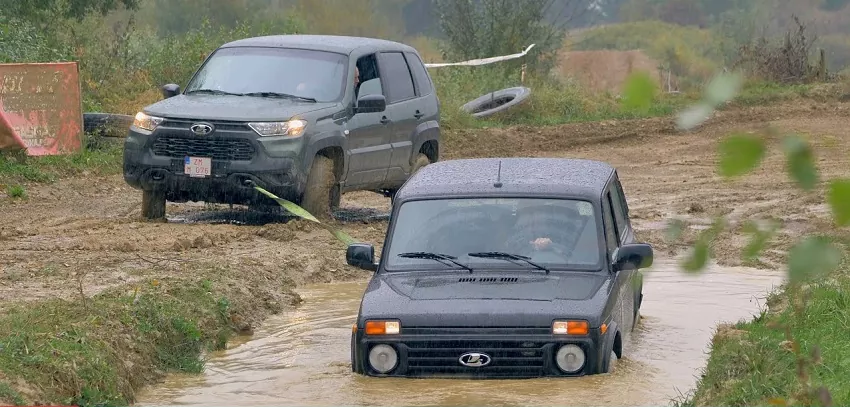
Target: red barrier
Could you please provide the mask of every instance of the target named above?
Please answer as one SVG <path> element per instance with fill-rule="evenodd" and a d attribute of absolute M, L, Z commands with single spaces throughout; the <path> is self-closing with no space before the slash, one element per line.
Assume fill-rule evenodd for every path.
<path fill-rule="evenodd" d="M 0 151 L 26 149 L 28 155 L 55 155 L 78 151 L 82 148 L 83 118 L 78 68 L 75 62 L 61 63 L 0 64 Z"/>

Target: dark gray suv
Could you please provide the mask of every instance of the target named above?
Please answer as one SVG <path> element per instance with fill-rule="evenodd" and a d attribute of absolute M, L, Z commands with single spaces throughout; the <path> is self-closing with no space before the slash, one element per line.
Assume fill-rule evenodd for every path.
<path fill-rule="evenodd" d="M 440 108 L 434 85 L 416 49 L 387 40 L 338 36 L 282 35 L 243 39 L 222 45 L 206 59 L 181 93 L 178 85 L 163 85 L 164 100 L 148 106 L 137 114 L 124 145 L 124 177 L 128 184 L 143 191 L 142 217 L 153 219 L 165 217 L 165 201 L 178 202 L 197 201 L 265 207 L 276 203 L 253 189 L 256 184 L 287 200 L 295 201 L 317 217 L 327 217 L 339 204 L 341 193 L 365 189 L 391 196 L 416 170 L 439 159 L 440 128 L 439 121 Z"/>

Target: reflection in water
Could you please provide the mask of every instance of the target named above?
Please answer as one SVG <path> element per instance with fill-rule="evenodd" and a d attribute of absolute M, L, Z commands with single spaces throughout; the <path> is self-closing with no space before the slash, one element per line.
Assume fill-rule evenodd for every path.
<path fill-rule="evenodd" d="M 674 268 L 674 263 L 656 259 L 656 265 L 646 273 L 641 323 L 627 344 L 625 358 L 617 363 L 613 374 L 571 379 L 477 380 L 427 379 L 377 379 L 354 375 L 350 368 L 350 328 L 356 316 L 365 283 L 328 284 L 303 290 L 305 302 L 297 310 L 269 319 L 250 340 L 230 343 L 231 349 L 213 355 L 203 375 L 170 377 L 163 385 L 152 388 L 141 395 L 138 405 L 230 405 L 234 406 L 285 405 L 413 405 L 426 406 L 482 405 L 497 406 L 534 405 L 663 405 L 693 386 L 705 359 L 710 338 L 717 323 L 747 318 L 759 310 L 759 301 L 782 279 L 778 272 L 715 268 L 699 276 L 686 275 Z"/>

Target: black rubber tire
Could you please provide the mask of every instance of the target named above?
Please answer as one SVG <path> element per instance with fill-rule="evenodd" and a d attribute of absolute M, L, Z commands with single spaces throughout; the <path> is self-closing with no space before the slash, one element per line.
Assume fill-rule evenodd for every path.
<path fill-rule="evenodd" d="M 85 133 L 93 133 L 100 132 L 102 136 L 109 137 L 125 137 L 134 120 L 133 116 L 120 114 L 100 113 L 83 113 L 83 119 L 84 129 Z"/>
<path fill-rule="evenodd" d="M 529 98 L 531 94 L 531 89 L 526 87 L 513 87 L 496 91 L 479 97 L 463 105 L 461 109 L 477 118 L 489 116 L 506 110 L 518 105 Z"/>
<path fill-rule="evenodd" d="M 166 201 L 165 193 L 163 191 L 149 190 L 143 190 L 141 214 L 143 219 L 150 220 L 157 220 L 165 217 Z"/>
<path fill-rule="evenodd" d="M 329 158 L 318 154 L 314 159 L 307 180 L 300 206 L 319 219 L 330 219 L 332 207 L 339 205 L 339 187 L 334 172 L 334 162 Z"/>

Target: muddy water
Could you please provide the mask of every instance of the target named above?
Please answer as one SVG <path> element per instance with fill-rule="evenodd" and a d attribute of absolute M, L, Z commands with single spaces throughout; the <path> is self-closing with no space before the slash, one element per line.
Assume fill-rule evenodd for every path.
<path fill-rule="evenodd" d="M 708 343 L 717 323 L 747 318 L 757 312 L 766 294 L 781 281 L 780 273 L 743 269 L 714 268 L 699 276 L 686 275 L 677 270 L 673 262 L 658 260 L 645 279 L 641 323 L 626 345 L 628 354 L 618 362 L 612 374 L 571 379 L 483 380 L 476 381 L 435 379 L 375 379 L 353 375 L 349 365 L 350 327 L 356 315 L 365 283 L 328 284 L 302 290 L 305 301 L 297 310 L 272 318 L 252 338 L 230 343 L 228 350 L 210 356 L 204 375 L 172 376 L 163 384 L 142 393 L 138 405 L 256 406 L 311 405 L 424 405 L 433 406 L 478 405 L 503 406 L 526 405 L 664 405 L 693 386 L 705 361 Z"/>

